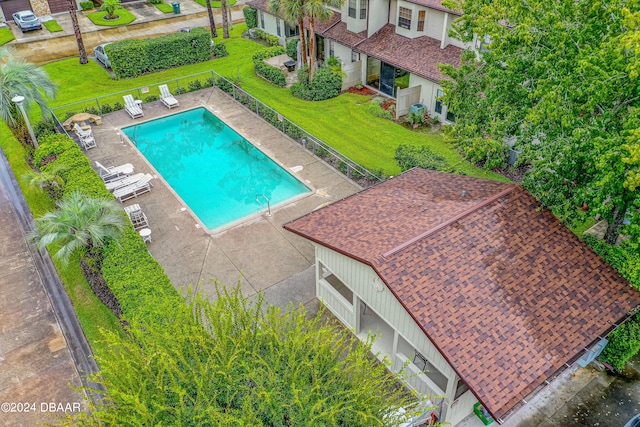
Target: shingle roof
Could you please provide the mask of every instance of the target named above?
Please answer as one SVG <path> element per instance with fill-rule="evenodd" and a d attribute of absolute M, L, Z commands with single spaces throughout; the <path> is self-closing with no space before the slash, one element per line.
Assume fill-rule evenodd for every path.
<path fill-rule="evenodd" d="M 640 293 L 635 289 L 520 186 L 418 169 L 414 169 L 374 187 L 285 224 L 286 229 L 373 267 L 395 296 L 487 409 L 499 420 L 600 337 L 604 336 L 634 308 L 640 305 Z"/>
<path fill-rule="evenodd" d="M 341 20 L 341 14 L 334 11 L 331 17 L 328 21 L 323 22 L 319 20 L 316 20 L 316 25 L 315 29 L 316 33 L 322 34 L 327 29 L 336 23 Z M 249 0 L 246 4 L 255 8 L 263 11 L 273 15 L 273 13 L 268 8 L 268 0 Z M 308 18 L 305 18 L 304 24 L 308 29 L 309 22 Z"/>
<path fill-rule="evenodd" d="M 427 36 L 411 39 L 395 33 L 395 25 L 387 24 L 365 41 L 357 45 L 355 49 L 368 55 L 432 81 L 437 82 L 443 78 L 437 64 L 444 63 L 459 67 L 462 49 L 449 44 L 445 49 L 440 49 L 440 41 L 434 39 Z"/>
<path fill-rule="evenodd" d="M 268 1 L 266 0 L 251 0 L 247 2 L 246 3 L 246 4 L 255 8 L 259 10 L 266 11 L 268 12 Z"/>
<path fill-rule="evenodd" d="M 438 10 L 447 12 L 458 15 L 462 15 L 462 11 L 454 11 L 442 5 L 442 0 L 404 0 L 411 3 L 427 7 Z"/>
<path fill-rule="evenodd" d="M 356 46 L 359 43 L 366 39 L 366 30 L 359 33 L 355 33 L 347 30 L 347 23 L 339 21 L 334 25 L 325 25 L 325 29 L 317 30 L 317 33 L 325 37 L 352 48 Z M 333 14 L 338 16 L 338 20 L 340 14 Z"/>

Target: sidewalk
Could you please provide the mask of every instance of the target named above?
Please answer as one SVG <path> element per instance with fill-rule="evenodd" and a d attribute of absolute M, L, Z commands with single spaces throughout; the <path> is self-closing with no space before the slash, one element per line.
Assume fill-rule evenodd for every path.
<path fill-rule="evenodd" d="M 104 27 L 95 25 L 86 17 L 85 12 L 77 12 L 78 21 L 87 54 L 92 55 L 94 46 L 125 39 L 155 37 L 175 32 L 184 27 L 210 27 L 206 8 L 192 0 L 181 0 L 181 14 L 165 14 L 147 2 L 140 2 L 128 3 L 122 6 L 136 17 L 135 21 L 127 25 L 116 27 Z M 78 56 L 78 49 L 69 12 L 52 16 L 64 30 L 60 32 L 50 33 L 45 27 L 41 30 L 22 33 L 12 21 L 7 24 L 17 39 L 5 45 L 16 50 L 14 54 L 38 65 L 61 59 Z M 239 0 L 232 8 L 232 23 L 239 23 L 244 22 L 243 8 L 246 0 Z M 220 9 L 214 9 L 214 19 L 217 28 L 221 31 L 222 19 Z"/>

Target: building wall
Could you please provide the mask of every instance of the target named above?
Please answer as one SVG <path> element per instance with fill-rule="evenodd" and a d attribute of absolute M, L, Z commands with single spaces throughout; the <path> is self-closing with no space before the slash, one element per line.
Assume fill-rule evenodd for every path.
<path fill-rule="evenodd" d="M 370 0 L 369 3 L 367 37 L 369 37 L 380 29 L 389 22 L 389 0 Z"/>
<path fill-rule="evenodd" d="M 325 266 L 343 283 L 348 286 L 354 295 L 354 301 L 361 300 L 398 333 L 401 338 L 427 358 L 431 364 L 441 372 L 448 380 L 447 390 L 441 390 L 442 394 L 446 394 L 450 397 L 445 397 L 446 421 L 452 419 L 461 419 L 472 412 L 472 406 L 476 401 L 470 392 L 465 393 L 453 406 L 451 405 L 456 382 L 458 378 L 455 372 L 406 311 L 391 292 L 380 280 L 378 276 L 372 268 L 320 245 L 314 245 L 316 256 L 316 269 L 320 269 L 320 263 Z M 358 317 L 359 313 L 359 304 L 353 304 L 353 310 L 339 310 L 341 320 L 348 326 L 357 332 L 359 327 Z M 473 401 L 470 407 L 462 398 L 468 398 L 467 394 L 472 396 Z M 396 347 L 394 347 L 389 360 L 396 361 Z M 382 291 L 376 290 L 376 280 L 380 281 Z M 333 312 L 332 303 L 325 300 L 328 308 Z M 319 291 L 320 286 L 317 282 L 318 297 L 322 298 Z M 395 338 L 396 346 L 400 338 Z"/>

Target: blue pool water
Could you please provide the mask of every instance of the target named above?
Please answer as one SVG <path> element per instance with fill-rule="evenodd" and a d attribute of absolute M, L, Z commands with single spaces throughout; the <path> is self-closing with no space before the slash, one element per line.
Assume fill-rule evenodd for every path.
<path fill-rule="evenodd" d="M 256 200 L 256 195 L 263 194 L 269 199 L 272 206 L 309 191 L 309 189 L 205 108 L 198 108 L 122 129 L 123 131 L 208 229 L 214 229 L 265 209 Z"/>

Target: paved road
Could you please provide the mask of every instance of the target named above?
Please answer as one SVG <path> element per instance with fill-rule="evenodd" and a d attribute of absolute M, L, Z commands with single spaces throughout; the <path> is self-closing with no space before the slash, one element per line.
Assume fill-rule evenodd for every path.
<path fill-rule="evenodd" d="M 24 236 L 29 229 L 31 217 L 20 194 L 16 190 L 15 178 L 9 171 L 4 155 L 0 151 L 0 426 L 31 426 L 51 420 L 51 416 L 57 413 L 83 410 L 86 405 L 85 395 L 72 390 L 68 385 L 79 386 L 84 379 L 78 373 L 93 371 L 97 368 L 69 301 L 60 284 L 47 255 L 43 256 L 32 247 L 27 245 Z"/>

